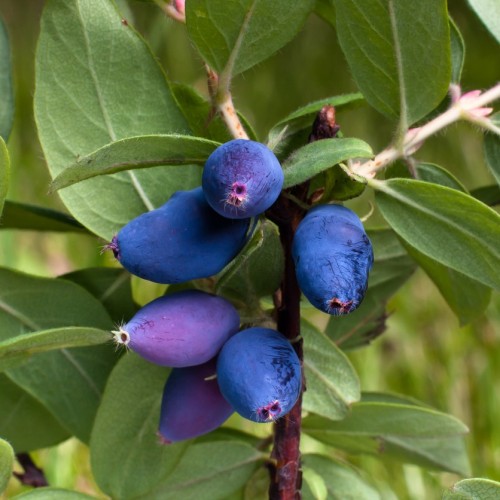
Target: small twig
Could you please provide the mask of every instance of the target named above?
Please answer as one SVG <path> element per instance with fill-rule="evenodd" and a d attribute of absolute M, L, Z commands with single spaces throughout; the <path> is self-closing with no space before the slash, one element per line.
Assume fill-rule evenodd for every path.
<path fill-rule="evenodd" d="M 45 477 L 43 470 L 37 467 L 32 460 L 28 453 L 19 453 L 15 455 L 18 462 L 22 467 L 24 471 L 23 473 L 13 472 L 14 476 L 23 484 L 29 486 L 36 487 L 34 488 L 48 486 L 48 483 Z"/>
<path fill-rule="evenodd" d="M 398 159 L 408 157 L 418 150 L 428 138 L 449 125 L 460 120 L 466 120 L 500 135 L 500 130 L 487 116 L 492 112 L 492 108 L 485 108 L 484 106 L 500 98 L 500 84 L 497 85 L 485 92 L 475 91 L 460 95 L 460 91 L 455 85 L 450 88 L 452 103 L 451 107 L 446 111 L 421 127 L 408 130 L 400 147 L 390 146 L 378 154 L 375 158 L 364 163 L 353 164 L 351 168 L 354 173 L 366 178 L 372 178 L 381 170 Z"/>

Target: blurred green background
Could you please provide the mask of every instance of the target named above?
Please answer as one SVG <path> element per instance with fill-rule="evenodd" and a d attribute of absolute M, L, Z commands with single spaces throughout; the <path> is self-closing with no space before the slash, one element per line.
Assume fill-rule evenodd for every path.
<path fill-rule="evenodd" d="M 471 432 L 467 439 L 473 476 L 500 480 L 500 349 L 500 297 L 495 293 L 484 317 L 462 329 L 434 286 L 419 270 L 389 303 L 388 330 L 369 347 L 349 354 L 361 377 L 363 390 L 391 391 L 405 394 L 459 418 L 469 426 Z M 298 107 L 314 100 L 357 90 L 348 70 L 333 29 L 317 16 L 312 15 L 299 36 L 272 58 L 236 78 L 233 84 L 234 103 L 255 128 L 260 140 L 265 140 L 267 130 L 281 118 Z M 38 140 L 33 117 L 34 60 L 43 0 L 0 0 L 0 14 L 6 23 L 11 40 L 16 106 L 14 126 L 8 144 L 12 162 L 12 176 L 8 199 L 65 210 L 57 196 L 47 194 L 49 177 Z M 4 230 L 0 230 L 0 265 L 43 276 L 54 276 L 73 270 L 96 265 L 114 265 L 110 256 L 98 254 L 102 241 L 83 235 Z M 150 44 L 172 81 L 192 84 L 206 95 L 203 64 L 191 46 L 183 26 L 165 18 L 154 4 L 122 0 L 121 5 L 131 9 L 134 24 Z M 457 124 L 431 140 L 416 154 L 419 159 L 437 163 L 448 169 L 470 189 L 493 183 L 482 156 L 482 134 L 469 125 Z M 500 80 L 500 48 L 463 0 L 450 0 L 449 9 L 465 40 L 466 56 L 462 82 L 464 90 L 489 87 Z M 381 462 L 373 458 L 358 458 L 357 462 L 377 485 L 385 498 L 394 498 L 388 487 L 401 499 L 440 498 L 441 491 L 460 478 L 449 474 L 430 473 L 416 467 Z M 90 474 L 87 449 L 74 439 L 55 448 L 34 453 L 35 460 L 43 465 L 50 484 L 98 494 Z M 378 152 L 390 141 L 394 125 L 367 106 L 337 114 L 344 135 L 363 138 Z M 363 214 L 369 211 L 368 201 L 362 197 L 354 206 Z M 14 479 L 8 494 L 23 490 Z M 376 214 L 367 224 L 380 223 Z M 315 447 L 314 443 L 304 441 L 304 448 Z"/>

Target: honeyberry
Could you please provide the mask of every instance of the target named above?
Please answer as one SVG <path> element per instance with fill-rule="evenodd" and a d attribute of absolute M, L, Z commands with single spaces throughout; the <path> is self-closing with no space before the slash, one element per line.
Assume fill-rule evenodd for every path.
<path fill-rule="evenodd" d="M 280 332 L 266 328 L 254 327 L 241 331 L 229 339 L 224 345 L 219 354 L 217 362 L 217 379 L 222 394 L 235 410 L 242 416 L 250 420 L 263 423 L 273 421 L 287 414 L 292 408 L 299 397 L 301 386 L 301 368 L 299 359 L 289 341 Z"/>
<path fill-rule="evenodd" d="M 174 368 L 171 372 L 164 387 L 159 427 L 159 433 L 163 443 L 170 443 L 192 438 L 205 434 L 219 427 L 234 411 L 230 404 L 222 396 L 215 378 L 210 378 L 217 372 L 215 358 L 201 365 L 183 368 Z"/>
<path fill-rule="evenodd" d="M 339 205 L 320 205 L 310 210 L 297 228 L 292 247 L 292 252 L 299 286 L 306 297 L 315 307 L 331 315 L 344 315 L 356 309 L 362 301 L 368 285 L 368 275 L 373 263 L 373 250 L 359 217 L 352 210 Z"/>
<path fill-rule="evenodd" d="M 284 176 L 281 166 L 273 152 L 263 144 L 251 140 L 237 139 L 228 142 L 220 146 L 210 155 L 204 167 L 202 179 L 202 186 L 207 200 L 212 208 L 225 217 L 238 219 L 259 215 L 269 208 L 277 199 L 283 186 Z"/>
<path fill-rule="evenodd" d="M 162 207 L 138 216 L 122 228 L 107 247 L 113 250 L 115 256 L 128 271 L 137 276 L 153 282 L 169 284 L 184 282 L 190 280 L 208 277 L 216 274 L 230 262 L 246 243 L 250 219 L 230 220 L 216 213 L 207 203 L 201 187 L 188 191 L 177 191 Z"/>
<path fill-rule="evenodd" d="M 206 362 L 215 356 L 223 345 L 239 328 L 239 315 L 235 308 L 224 298 L 197 290 L 185 290 L 157 298 L 140 309 L 129 322 L 113 332 L 116 344 L 123 344 L 150 362 L 160 365 L 174 367 L 182 367 L 198 365 Z"/>

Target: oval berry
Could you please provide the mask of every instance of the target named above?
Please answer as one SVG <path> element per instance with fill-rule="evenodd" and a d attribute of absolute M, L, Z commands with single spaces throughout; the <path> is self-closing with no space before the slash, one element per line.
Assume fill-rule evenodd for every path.
<path fill-rule="evenodd" d="M 171 284 L 212 276 L 222 270 L 236 255 L 246 243 L 250 219 L 234 221 L 221 216 L 209 206 L 200 187 L 189 191 L 178 191 L 162 207 L 138 216 L 122 228 L 107 247 L 113 250 L 115 256 L 128 271 L 137 276 L 153 282 Z"/>
<path fill-rule="evenodd" d="M 373 263 L 373 252 L 371 243 L 364 230 L 362 223 L 355 213 L 347 208 L 339 205 L 321 205 L 310 210 L 297 228 L 292 247 L 292 252 L 299 286 L 306 297 L 316 308 L 333 315 L 344 315 L 356 309 L 362 301 L 368 285 L 368 275 Z"/>
<path fill-rule="evenodd" d="M 202 186 L 207 200 L 214 210 L 225 217 L 237 219 L 259 215 L 269 208 L 277 199 L 283 186 L 284 176 L 281 166 L 273 152 L 263 144 L 249 140 L 237 139 L 228 142 L 217 148 L 209 157 L 204 167 L 202 181 Z"/>
<path fill-rule="evenodd" d="M 201 365 L 183 368 L 174 368 L 168 378 L 164 388 L 162 400 L 159 428 L 160 437 L 164 443 L 170 443 L 192 438 L 205 434 L 219 427 L 234 411 L 230 404 L 225 400 L 220 391 L 217 381 L 212 377 L 216 372 L 216 363 L 214 359 Z"/>
<path fill-rule="evenodd" d="M 150 362 L 163 366 L 180 367 L 199 365 L 215 357 L 224 343 L 238 330 L 240 318 L 237 311 L 228 301 L 223 298 L 197 290 L 186 290 L 157 298 L 140 309 L 130 321 L 113 333 L 116 342 L 126 346 Z"/>
<path fill-rule="evenodd" d="M 263 423 L 276 420 L 290 411 L 299 397 L 302 379 L 300 361 L 289 341 L 280 333 L 271 329 L 254 327 L 239 332 L 225 343 L 219 354 L 217 362 L 217 378 L 222 394 L 235 410 L 242 416 L 250 420 Z"/>

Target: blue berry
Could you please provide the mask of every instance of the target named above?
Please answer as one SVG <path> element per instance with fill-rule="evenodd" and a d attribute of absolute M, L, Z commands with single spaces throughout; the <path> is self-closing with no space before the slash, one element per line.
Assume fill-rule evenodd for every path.
<path fill-rule="evenodd" d="M 160 297 L 142 307 L 129 322 L 113 333 L 117 344 L 123 344 L 147 360 L 158 365 L 174 367 L 187 367 L 201 364 L 216 356 L 222 346 L 239 328 L 239 315 L 235 308 L 224 298 L 197 290 L 185 290 Z"/>
<path fill-rule="evenodd" d="M 368 275 L 373 263 L 373 252 L 371 243 L 365 232 L 361 221 L 354 212 L 340 205 L 321 205 L 310 210 L 298 226 L 293 242 L 292 251 L 298 283 L 305 296 L 317 308 L 331 315 L 344 315 L 356 309 L 362 301 L 368 285 Z"/>
<path fill-rule="evenodd" d="M 297 355 L 288 340 L 280 333 L 272 329 L 255 327 L 241 331 L 229 339 L 224 345 L 219 354 L 217 362 L 217 378 L 222 394 L 235 410 L 242 416 L 250 420 L 263 423 L 273 421 L 287 414 L 292 408 L 300 395 L 301 383 L 301 366 Z"/>
<path fill-rule="evenodd" d="M 216 374 L 216 363 L 213 359 L 201 365 L 183 368 L 174 368 L 168 378 L 164 388 L 161 409 L 159 428 L 160 437 L 164 443 L 170 443 L 192 438 L 208 433 L 220 426 L 234 411 L 222 395 L 215 379 L 205 380 Z"/>
<path fill-rule="evenodd" d="M 246 243 L 250 219 L 230 220 L 216 213 L 207 203 L 201 187 L 188 191 L 178 191 L 160 208 L 143 214 L 134 219 L 122 228 L 107 247 L 113 250 L 115 256 L 128 271 L 137 276 L 153 282 L 171 284 L 207 277 L 217 274 L 233 259 Z"/>
<path fill-rule="evenodd" d="M 225 217 L 238 219 L 259 215 L 269 208 L 277 199 L 283 186 L 284 176 L 281 166 L 273 152 L 263 144 L 248 140 L 238 139 L 227 142 L 216 149 L 209 157 L 204 167 L 202 181 L 202 186 L 207 200 L 214 210 Z"/>

